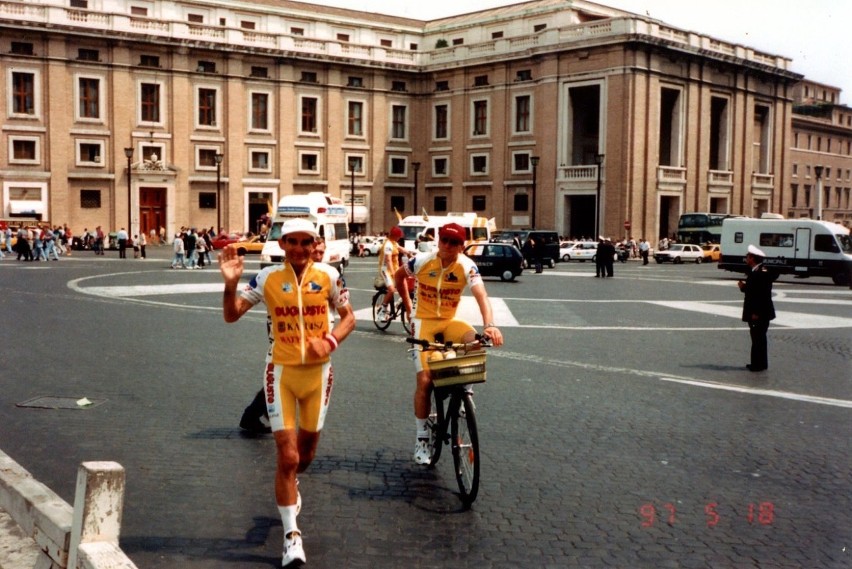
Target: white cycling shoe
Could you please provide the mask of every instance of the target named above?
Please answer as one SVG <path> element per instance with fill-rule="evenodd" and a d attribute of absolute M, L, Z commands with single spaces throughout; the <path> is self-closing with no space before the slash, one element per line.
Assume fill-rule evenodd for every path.
<path fill-rule="evenodd" d="M 431 462 L 432 448 L 428 440 L 424 439 L 418 439 L 415 445 L 414 456 L 413 456 L 415 463 L 422 465 L 429 465 Z"/>
<path fill-rule="evenodd" d="M 306 560 L 300 532 L 294 531 L 285 536 L 282 563 L 282 567 L 298 567 L 304 564 Z"/>

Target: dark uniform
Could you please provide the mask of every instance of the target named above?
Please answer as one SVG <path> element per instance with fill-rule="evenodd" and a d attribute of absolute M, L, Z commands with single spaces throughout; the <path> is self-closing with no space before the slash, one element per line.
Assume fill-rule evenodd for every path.
<path fill-rule="evenodd" d="M 762 371 L 768 368 L 767 339 L 767 333 L 770 321 L 775 319 L 776 315 L 772 298 L 772 289 L 773 277 L 761 263 L 751 269 L 741 289 L 744 294 L 742 320 L 748 324 L 752 343 L 751 350 L 751 361 L 747 369 L 753 372 Z"/>

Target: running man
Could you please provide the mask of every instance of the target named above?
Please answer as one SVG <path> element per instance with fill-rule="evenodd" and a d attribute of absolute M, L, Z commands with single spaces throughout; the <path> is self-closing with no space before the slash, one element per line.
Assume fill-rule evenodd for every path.
<path fill-rule="evenodd" d="M 494 323 L 491 305 L 480 274 L 474 262 L 462 253 L 466 236 L 464 228 L 454 223 L 449 223 L 439 229 L 439 241 L 437 251 L 417 254 L 395 272 L 395 282 L 402 298 L 416 338 L 434 341 L 435 334 L 442 333 L 445 341 L 457 343 L 474 342 L 476 331 L 470 323 L 454 318 L 464 290 L 468 285 L 479 307 L 486 336 L 490 337 L 495 347 L 503 344 L 503 335 Z M 416 422 L 416 441 L 413 460 L 418 464 L 429 464 L 431 453 L 427 421 L 430 411 L 430 396 L 432 385 L 425 352 L 421 352 L 415 362 L 416 372 L 416 389 L 414 395 L 414 410 Z M 413 306 L 407 291 L 406 277 L 413 277 L 415 281 Z"/>
<path fill-rule="evenodd" d="M 275 495 L 283 525 L 284 539 L 282 567 L 295 566 L 305 563 L 305 554 L 296 519 L 300 509 L 300 498 L 296 484 L 296 475 L 306 469 L 313 460 L 328 407 L 333 381 L 330 355 L 355 327 L 355 318 L 349 302 L 349 294 L 337 270 L 323 263 L 313 263 L 311 256 L 317 234 L 312 223 L 302 219 L 292 219 L 283 224 L 278 242 L 285 255 L 284 264 L 264 268 L 237 294 L 237 287 L 243 272 L 243 259 L 234 248 L 225 247 L 219 255 L 220 271 L 224 280 L 223 311 L 225 322 L 235 322 L 256 304 L 264 302 L 271 320 L 274 337 L 271 360 L 267 363 L 263 381 L 271 426 L 276 445 L 277 461 L 275 480 Z M 330 330 L 328 314 L 329 306 L 335 307 L 340 316 L 338 323 Z M 299 424 L 296 428 L 297 409 Z"/>

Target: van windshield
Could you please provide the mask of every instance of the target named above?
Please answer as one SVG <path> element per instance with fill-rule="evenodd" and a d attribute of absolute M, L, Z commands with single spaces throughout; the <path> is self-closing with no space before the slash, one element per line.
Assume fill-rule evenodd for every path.
<path fill-rule="evenodd" d="M 425 228 L 425 225 L 407 225 L 403 226 L 401 225 L 399 226 L 403 233 L 405 239 L 412 241 L 416 240 L 418 236 L 422 233 Z"/>
<path fill-rule="evenodd" d="M 837 234 L 836 236 L 839 243 L 841 247 L 842 252 L 848 254 L 852 254 L 852 236 L 845 234 Z"/>

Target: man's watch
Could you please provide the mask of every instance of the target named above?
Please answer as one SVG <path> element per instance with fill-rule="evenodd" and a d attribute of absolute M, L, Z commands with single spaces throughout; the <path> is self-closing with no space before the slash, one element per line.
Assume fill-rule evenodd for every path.
<path fill-rule="evenodd" d="M 492 322 L 491 322 L 484 325 L 484 329 L 486 329 L 490 327 L 496 327 L 496 324 Z"/>

